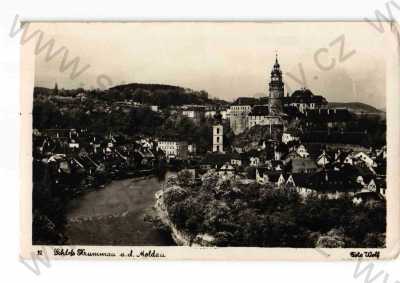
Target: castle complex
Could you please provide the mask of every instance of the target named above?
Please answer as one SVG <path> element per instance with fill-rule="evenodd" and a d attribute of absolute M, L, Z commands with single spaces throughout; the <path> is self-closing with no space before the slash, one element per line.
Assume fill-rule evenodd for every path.
<path fill-rule="evenodd" d="M 309 109 L 317 109 L 325 107 L 328 103 L 324 97 L 315 95 L 309 90 L 304 88 L 296 91 L 290 96 L 284 96 L 284 85 L 282 77 L 282 73 L 277 55 L 270 76 L 270 80 L 267 87 L 269 95 L 260 99 L 249 97 L 240 97 L 230 106 L 230 126 L 235 135 L 242 133 L 247 129 L 257 125 L 283 125 L 285 117 L 289 114 L 288 111 L 296 108 L 300 113 L 304 113 Z"/>

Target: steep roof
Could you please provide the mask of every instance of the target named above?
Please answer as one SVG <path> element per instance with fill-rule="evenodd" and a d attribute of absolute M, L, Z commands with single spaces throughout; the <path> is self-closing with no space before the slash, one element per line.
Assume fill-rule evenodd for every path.
<path fill-rule="evenodd" d="M 265 173 L 268 177 L 269 182 L 276 183 L 279 179 L 281 175 L 283 176 L 285 180 L 286 180 L 288 176 L 287 176 L 281 172 L 275 172 L 267 171 L 269 172 L 265 172 Z"/>
<path fill-rule="evenodd" d="M 302 158 L 300 159 L 292 159 L 292 171 L 295 173 L 299 173 L 304 170 L 314 170 L 318 168 L 316 164 L 312 159 L 308 158 Z"/>
<path fill-rule="evenodd" d="M 265 174 L 271 173 L 268 167 L 257 167 L 256 171 L 257 170 L 259 175 L 262 176 Z"/>
<path fill-rule="evenodd" d="M 311 180 L 312 176 L 311 174 L 297 173 L 292 173 L 291 175 L 296 186 L 305 187 L 310 187 Z"/>
<path fill-rule="evenodd" d="M 258 103 L 258 99 L 257 98 L 249 97 L 239 97 L 231 104 L 234 105 L 248 105 L 252 106 Z"/>
<path fill-rule="evenodd" d="M 278 152 L 284 153 L 288 152 L 288 146 L 285 144 L 281 142 L 279 142 L 275 150 Z"/>
<path fill-rule="evenodd" d="M 376 177 L 375 182 L 377 186 L 377 188 L 385 188 L 387 187 L 386 178 L 377 178 Z"/>
<path fill-rule="evenodd" d="M 284 167 L 282 166 L 284 165 L 283 162 L 280 160 L 271 160 L 270 162 L 272 167 L 274 168 L 278 166 Z"/>
<path fill-rule="evenodd" d="M 337 151 L 338 155 L 334 154 L 335 158 L 335 162 L 342 163 L 343 163 L 349 154 L 351 154 L 352 151 L 350 150 L 342 150 L 344 151 L 340 150 L 342 151 L 338 152 Z"/>
<path fill-rule="evenodd" d="M 190 105 L 192 106 L 188 106 L 184 108 L 182 108 L 182 111 L 195 111 L 202 112 L 206 111 L 205 106 L 198 106 Z"/>
<path fill-rule="evenodd" d="M 249 112 L 249 116 L 265 116 L 269 115 L 269 107 L 266 105 L 254 105 L 250 113 Z"/>
<path fill-rule="evenodd" d="M 293 106 L 284 106 L 283 109 L 284 113 L 291 117 L 302 117 L 303 115 L 299 110 L 297 107 Z M 284 103 L 289 103 L 291 102 L 288 97 L 284 97 Z"/>
<path fill-rule="evenodd" d="M 315 95 L 311 92 L 311 90 L 304 88 L 297 90 L 292 93 L 291 97 L 311 97 Z"/>
<path fill-rule="evenodd" d="M 376 200 L 381 201 L 383 200 L 383 196 L 375 192 L 367 191 L 361 191 L 363 192 L 358 192 L 353 196 L 356 198 L 361 198 L 364 202 L 370 200 Z"/>
<path fill-rule="evenodd" d="M 361 188 L 361 185 L 357 183 L 355 179 L 347 175 L 342 170 L 338 171 L 332 170 L 328 170 L 324 171 L 316 172 L 312 178 L 312 188 L 321 191 L 340 191 L 344 192 L 349 191 L 353 191 Z"/>
<path fill-rule="evenodd" d="M 294 91 L 287 102 L 292 103 L 310 103 L 323 104 L 327 104 L 327 103 L 326 99 L 322 96 L 318 95 L 314 95 L 311 91 L 311 90 L 304 88 Z"/>
<path fill-rule="evenodd" d="M 230 161 L 231 157 L 232 156 L 228 154 L 214 153 L 209 153 L 205 155 L 201 162 L 203 164 L 210 164 L 217 165 L 221 166 L 227 162 Z"/>

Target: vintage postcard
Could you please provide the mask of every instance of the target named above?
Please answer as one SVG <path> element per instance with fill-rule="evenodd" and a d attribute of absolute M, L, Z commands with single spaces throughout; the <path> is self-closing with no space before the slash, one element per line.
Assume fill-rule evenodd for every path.
<path fill-rule="evenodd" d="M 395 23 L 360 21 L 356 22 L 28 22 L 14 25 L 13 33 L 21 37 L 21 252 L 24 258 L 95 259 L 137 259 L 310 260 L 394 259 L 399 254 L 399 105 L 399 28 Z"/>

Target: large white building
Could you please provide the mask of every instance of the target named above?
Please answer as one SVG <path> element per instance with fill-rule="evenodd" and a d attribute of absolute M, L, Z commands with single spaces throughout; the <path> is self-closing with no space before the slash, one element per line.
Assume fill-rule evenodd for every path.
<path fill-rule="evenodd" d="M 182 115 L 191 119 L 196 123 L 200 123 L 203 118 L 205 117 L 205 107 L 203 106 L 195 106 L 197 105 L 189 106 L 191 105 L 182 107 Z"/>
<path fill-rule="evenodd" d="M 188 152 L 188 143 L 185 141 L 165 140 L 160 140 L 157 145 L 157 149 L 161 150 L 165 153 L 168 158 L 173 158 L 182 159 L 187 158 Z"/>
<path fill-rule="evenodd" d="M 316 95 L 314 95 L 309 89 L 303 88 L 302 89 L 294 91 L 291 95 L 290 97 L 285 97 L 284 101 L 284 105 L 287 106 L 292 106 L 297 108 L 300 112 L 304 113 L 308 110 L 320 109 L 321 108 L 326 108 L 328 104 L 326 99 L 322 96 Z"/>
<path fill-rule="evenodd" d="M 248 126 L 248 114 L 251 112 L 252 106 L 257 100 L 252 98 L 242 97 L 243 98 L 239 98 L 231 105 L 230 110 L 229 116 L 230 122 L 230 127 L 234 133 L 236 135 L 241 133 L 245 131 Z"/>

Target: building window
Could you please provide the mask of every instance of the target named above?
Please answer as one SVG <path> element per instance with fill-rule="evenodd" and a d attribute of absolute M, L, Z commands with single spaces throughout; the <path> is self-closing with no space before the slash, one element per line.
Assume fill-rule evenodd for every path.
<path fill-rule="evenodd" d="M 219 134 L 219 128 L 216 128 L 216 133 Z"/>
<path fill-rule="evenodd" d="M 219 151 L 219 146 L 217 144 L 216 149 L 216 151 Z"/>
<path fill-rule="evenodd" d="M 220 141 L 220 138 L 218 136 L 217 138 L 217 143 L 221 142 Z"/>

